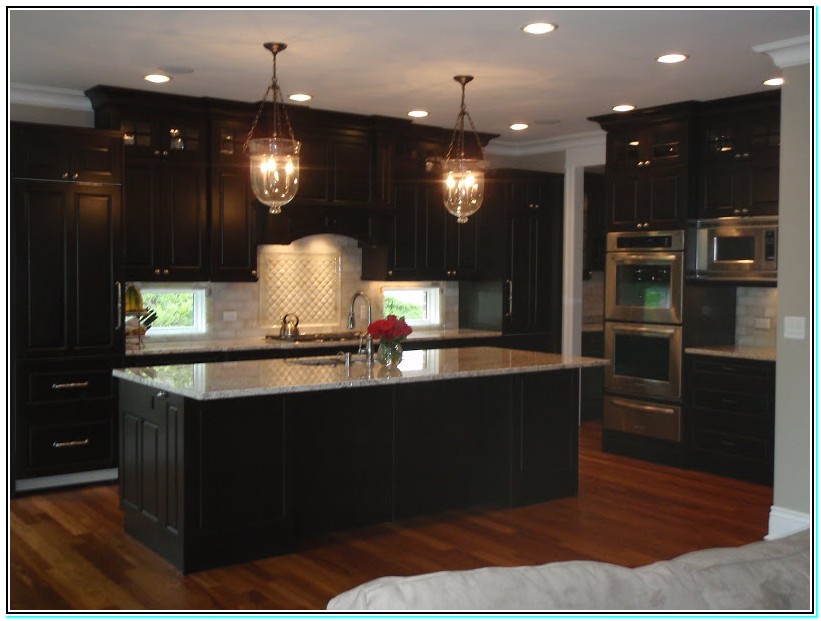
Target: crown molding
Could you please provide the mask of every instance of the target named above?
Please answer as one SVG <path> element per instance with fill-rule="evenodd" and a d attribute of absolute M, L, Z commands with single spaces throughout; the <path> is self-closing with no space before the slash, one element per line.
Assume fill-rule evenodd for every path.
<path fill-rule="evenodd" d="M 811 39 L 810 35 L 806 35 L 765 44 L 757 45 L 752 48 L 755 52 L 768 54 L 776 65 L 780 68 L 795 66 L 810 63 L 812 51 Z"/>
<path fill-rule="evenodd" d="M 92 111 L 91 103 L 82 91 L 18 83 L 9 83 L 9 102 L 12 104 L 29 105 L 62 109 L 86 111 Z"/>
<path fill-rule="evenodd" d="M 490 141 L 485 150 L 490 155 L 521 157 L 526 156 L 562 152 L 575 148 L 581 148 L 601 146 L 605 146 L 606 135 L 604 131 L 591 132 L 575 134 L 549 139 L 527 142 L 514 142 L 495 139 Z"/>

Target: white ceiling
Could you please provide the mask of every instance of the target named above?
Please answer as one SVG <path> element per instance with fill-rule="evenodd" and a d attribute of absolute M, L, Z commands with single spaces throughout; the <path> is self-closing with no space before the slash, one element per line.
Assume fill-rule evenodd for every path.
<path fill-rule="evenodd" d="M 412 108 L 427 108 L 431 115 L 418 123 L 452 128 L 459 108 L 460 86 L 452 79 L 455 74 L 472 74 L 476 79 L 467 86 L 466 105 L 479 131 L 500 134 L 499 143 L 522 146 L 600 129 L 586 117 L 609 113 L 614 104 L 629 102 L 640 108 L 693 99 L 706 100 L 765 90 L 761 81 L 779 73 L 769 56 L 753 51 L 754 46 L 811 34 L 812 14 L 809 6 L 798 9 L 559 9 L 543 8 L 447 10 L 235 9 L 164 10 L 8 9 L 8 76 L 12 91 L 20 84 L 81 91 L 98 84 L 245 101 L 259 101 L 271 78 L 271 54 L 261 46 L 266 41 L 285 41 L 289 48 L 278 56 L 278 78 L 285 94 L 304 91 L 313 95 L 312 108 L 402 117 Z M 558 31 L 539 37 L 524 34 L 519 28 L 532 20 L 558 23 Z M 163 86 L 146 83 L 142 75 L 163 68 L 174 72 L 174 79 Z M 659 54 L 675 50 L 690 55 L 688 62 L 664 66 L 654 60 Z M 507 129 L 513 121 L 526 121 L 532 127 L 521 133 Z"/>

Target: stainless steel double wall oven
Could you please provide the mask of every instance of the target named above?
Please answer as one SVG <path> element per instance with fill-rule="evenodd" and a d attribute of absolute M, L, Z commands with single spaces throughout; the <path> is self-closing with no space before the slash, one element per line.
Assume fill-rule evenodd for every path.
<path fill-rule="evenodd" d="M 681 441 L 682 361 L 682 327 L 684 272 L 684 230 L 662 231 L 608 232 L 605 277 L 605 355 L 611 362 L 605 372 L 604 429 L 677 442 Z"/>

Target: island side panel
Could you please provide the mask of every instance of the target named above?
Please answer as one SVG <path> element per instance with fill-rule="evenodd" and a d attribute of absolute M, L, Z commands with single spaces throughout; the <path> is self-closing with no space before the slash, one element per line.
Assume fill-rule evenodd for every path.
<path fill-rule="evenodd" d="M 157 389 L 120 380 L 119 392 L 120 440 L 120 493 L 126 532 L 177 566 L 182 568 L 184 543 L 182 530 L 184 501 L 181 491 L 184 473 L 183 428 L 184 398 Z"/>
<path fill-rule="evenodd" d="M 542 373 L 522 374 L 514 378 L 511 393 L 511 506 L 517 506 L 535 503 L 578 493 L 578 431 L 579 409 L 579 369 L 567 369 Z"/>
<path fill-rule="evenodd" d="M 430 382 L 423 385 L 397 385 L 395 405 L 395 472 L 394 517 L 398 518 L 486 503 L 507 506 L 509 482 L 509 375 Z"/>
<path fill-rule="evenodd" d="M 392 520 L 393 436 L 393 407 L 394 387 L 380 386 L 294 394 L 286 396 L 286 410 L 293 432 L 295 516 L 297 538 Z"/>
<path fill-rule="evenodd" d="M 293 498 L 293 461 L 292 457 L 293 431 L 286 419 L 283 395 L 263 396 L 203 401 L 185 400 L 185 489 L 186 521 L 184 571 L 194 571 L 289 552 L 295 549 Z"/>

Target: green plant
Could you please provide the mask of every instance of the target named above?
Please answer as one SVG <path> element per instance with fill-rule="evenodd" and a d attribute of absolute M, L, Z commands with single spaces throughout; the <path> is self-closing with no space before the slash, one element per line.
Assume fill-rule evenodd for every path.
<path fill-rule="evenodd" d="M 170 327 L 193 326 L 194 322 L 193 312 L 194 308 L 194 302 L 192 293 L 178 292 L 169 292 L 167 293 L 143 293 L 143 299 L 145 306 L 152 308 L 157 314 L 157 319 L 153 325 L 159 327 Z"/>
<path fill-rule="evenodd" d="M 384 297 L 384 308 L 383 312 L 384 316 L 394 315 L 408 319 L 421 319 L 425 317 L 425 310 L 423 305 L 403 302 L 391 297 Z"/>

